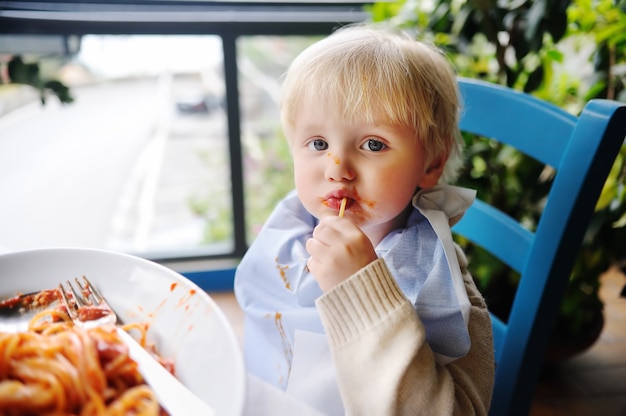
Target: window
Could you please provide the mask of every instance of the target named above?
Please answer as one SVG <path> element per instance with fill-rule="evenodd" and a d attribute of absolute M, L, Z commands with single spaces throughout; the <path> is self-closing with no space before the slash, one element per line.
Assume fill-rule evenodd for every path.
<path fill-rule="evenodd" d="M 299 52 L 319 38 L 314 36 L 246 36 L 238 39 L 237 45 L 238 53 L 239 90 L 242 126 L 241 135 L 243 157 L 246 228 L 246 242 L 251 242 L 276 204 L 294 187 L 291 160 L 287 143 L 284 138 L 280 124 L 279 104 L 280 88 L 280 79 L 291 62 Z"/>
<path fill-rule="evenodd" d="M 82 37 L 79 52 L 70 58 L 57 61 L 52 74 L 71 88 L 74 102 L 64 106 L 54 97 L 48 97 L 43 107 L 33 88 L 8 86 L 0 92 L 3 101 L 16 108 L 0 118 L 0 192 L 7 196 L 0 208 L 1 245 L 12 250 L 48 246 L 76 246 L 100 248 L 142 254 L 201 250 L 208 254 L 232 252 L 233 243 L 231 194 L 222 46 L 219 36 L 88 35 Z M 38 56 L 44 68 L 48 60 Z"/>
<path fill-rule="evenodd" d="M 194 11 L 166 0 L 157 7 L 136 2 L 106 5 L 42 2 L 37 10 L 13 10 L 0 5 L 0 28 L 13 38 L 38 32 L 39 41 L 28 45 L 55 45 L 37 49 L 8 50 L 0 37 L 0 65 L 5 65 L 11 57 L 20 54 L 26 62 L 39 62 L 43 76 L 57 77 L 71 87 L 75 102 L 64 106 L 51 96 L 42 107 L 33 87 L 0 84 L 0 191 L 5 202 L 0 206 L 0 251 L 49 246 L 85 246 L 123 251 L 157 260 L 241 257 L 277 201 L 292 188 L 291 163 L 279 124 L 278 103 L 280 76 L 299 51 L 340 24 L 365 18 L 358 4 L 304 4 L 284 6 L 257 3 L 233 8 L 224 2 L 198 2 Z M 96 7 L 112 7 L 116 13 L 94 13 Z"/>

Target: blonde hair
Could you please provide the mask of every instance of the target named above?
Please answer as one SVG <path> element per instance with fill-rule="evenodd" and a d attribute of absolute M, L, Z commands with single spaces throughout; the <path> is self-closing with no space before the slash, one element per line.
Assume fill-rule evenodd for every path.
<path fill-rule="evenodd" d="M 284 127 L 292 127 L 303 104 L 309 102 L 325 105 L 339 117 L 349 121 L 364 115 L 370 123 L 375 117 L 381 117 L 391 125 L 409 127 L 425 147 L 427 164 L 443 156 L 448 156 L 442 181 L 454 181 L 461 159 L 461 144 L 458 122 L 460 103 L 455 74 L 448 60 L 437 48 L 415 40 L 404 33 L 387 28 L 370 25 L 355 25 L 345 27 L 307 48 L 293 61 L 284 78 L 281 116 Z"/>

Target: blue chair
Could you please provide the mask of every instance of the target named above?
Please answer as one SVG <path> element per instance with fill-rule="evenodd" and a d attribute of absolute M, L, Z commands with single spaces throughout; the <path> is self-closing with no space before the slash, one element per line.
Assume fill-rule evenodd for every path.
<path fill-rule="evenodd" d="M 494 392 L 490 414 L 500 416 L 528 413 L 544 354 L 566 285 L 579 247 L 605 180 L 626 134 L 626 106 L 612 101 L 592 100 L 577 118 L 556 107 L 525 94 L 493 84 L 461 78 L 459 82 L 465 106 L 460 125 L 462 130 L 498 140 L 558 170 L 547 203 L 535 233 L 530 232 L 512 218 L 478 199 L 453 231 L 487 250 L 519 273 L 521 279 L 507 324 L 493 316 L 492 321 L 497 368 Z M 234 268 L 182 273 L 206 290 L 233 290 Z"/>
<path fill-rule="evenodd" d="M 605 100 L 591 100 L 577 118 L 554 106 L 528 95 L 500 86 L 470 79 L 459 79 L 464 105 L 460 124 L 461 130 L 505 143 L 533 158 L 556 169 L 556 175 L 534 234 L 506 214 L 478 199 L 452 230 L 490 253 L 521 275 L 507 323 L 492 315 L 496 366 L 495 384 L 490 415 L 528 415 L 545 353 L 575 259 L 605 180 L 626 135 L 626 104 Z"/>

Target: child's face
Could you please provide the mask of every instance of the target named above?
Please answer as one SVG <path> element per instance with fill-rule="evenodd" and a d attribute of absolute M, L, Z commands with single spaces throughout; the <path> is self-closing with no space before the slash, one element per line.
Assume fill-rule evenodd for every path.
<path fill-rule="evenodd" d="M 287 132 L 294 159 L 295 184 L 299 196 L 306 209 L 318 219 L 328 215 L 337 215 L 343 198 L 347 198 L 345 216 L 369 235 L 383 236 L 390 231 L 403 225 L 407 206 L 418 188 L 430 188 L 436 184 L 443 170 L 443 160 L 436 161 L 426 167 L 423 147 L 408 128 L 386 125 L 381 119 L 369 124 L 364 116 L 350 123 L 337 119 L 336 115 L 320 106 L 309 106 L 301 110 L 295 123 Z"/>

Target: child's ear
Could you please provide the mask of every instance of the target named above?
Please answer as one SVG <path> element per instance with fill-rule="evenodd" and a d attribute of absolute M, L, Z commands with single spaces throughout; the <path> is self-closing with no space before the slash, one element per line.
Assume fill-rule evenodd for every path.
<path fill-rule="evenodd" d="M 424 175 L 418 184 L 419 188 L 424 189 L 428 189 L 436 186 L 439 180 L 443 173 L 445 167 L 445 163 L 447 159 L 447 155 L 443 155 L 431 161 Z"/>

